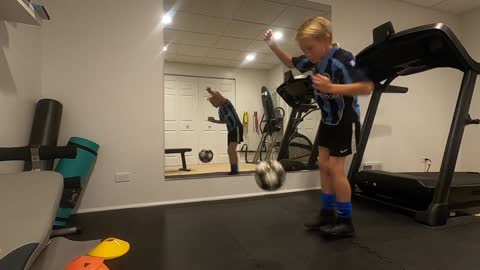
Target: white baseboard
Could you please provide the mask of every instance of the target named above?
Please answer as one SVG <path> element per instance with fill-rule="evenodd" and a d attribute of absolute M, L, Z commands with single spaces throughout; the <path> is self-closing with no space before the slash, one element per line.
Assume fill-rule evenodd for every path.
<path fill-rule="evenodd" d="M 78 213 L 84 213 L 99 212 L 104 211 L 125 209 L 134 208 L 140 208 L 157 206 L 166 205 L 179 204 L 200 202 L 213 201 L 234 199 L 243 198 L 263 196 L 267 196 L 271 195 L 289 193 L 312 190 L 319 190 L 321 187 L 313 187 L 315 188 L 292 189 L 276 191 L 277 192 L 263 192 L 242 194 L 222 196 L 205 197 L 201 198 L 188 199 L 168 201 L 164 201 L 148 203 L 133 204 L 116 206 L 106 207 L 91 208 L 81 209 L 76 212 Z"/>

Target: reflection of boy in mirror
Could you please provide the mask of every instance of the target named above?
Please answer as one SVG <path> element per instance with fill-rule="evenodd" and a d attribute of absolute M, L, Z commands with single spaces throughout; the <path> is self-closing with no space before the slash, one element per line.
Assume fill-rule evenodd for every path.
<path fill-rule="evenodd" d="M 344 171 L 346 157 L 352 154 L 356 147 L 356 140 L 358 140 L 360 115 L 357 95 L 369 95 L 373 91 L 374 86 L 355 65 L 354 56 L 349 52 L 332 43 L 331 22 L 322 17 L 313 17 L 306 20 L 298 29 L 296 35 L 296 40 L 304 55 L 293 57 L 278 46 L 272 38 L 272 30 L 267 30 L 264 37 L 266 43 L 284 64 L 290 68 L 295 68 L 302 72 L 313 71 L 312 82 L 315 89 L 315 98 L 322 111 L 318 142 L 319 148 L 319 163 L 322 192 L 322 209 L 308 222 L 304 225 L 310 229 L 320 230 L 327 237 L 351 237 L 355 234 L 352 222 L 351 188 Z"/>
<path fill-rule="evenodd" d="M 234 175 L 239 173 L 238 162 L 238 158 L 237 154 L 236 149 L 239 143 L 243 142 L 243 128 L 242 124 L 232 103 L 227 99 L 220 93 L 216 91 L 212 91 L 210 87 L 207 87 L 207 91 L 210 95 L 208 99 L 211 104 L 216 108 L 218 108 L 219 120 L 214 119 L 214 117 L 208 117 L 208 121 L 213 123 L 222 124 L 226 124 L 228 132 L 227 141 L 228 146 L 227 150 L 231 167 L 230 175 Z"/>

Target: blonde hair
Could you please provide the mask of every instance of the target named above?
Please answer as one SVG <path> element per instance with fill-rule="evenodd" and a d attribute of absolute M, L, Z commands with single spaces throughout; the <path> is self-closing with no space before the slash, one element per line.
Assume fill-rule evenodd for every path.
<path fill-rule="evenodd" d="M 220 105 L 221 104 L 226 100 L 224 96 L 219 92 L 218 91 L 206 90 L 208 91 L 210 95 L 207 99 L 210 103 L 215 104 L 215 103 Z"/>
<path fill-rule="evenodd" d="M 315 38 L 332 37 L 331 22 L 327 19 L 323 17 L 318 16 L 309 18 L 303 22 L 297 30 L 296 37 L 294 38 L 298 41 L 304 38 L 310 37 L 311 38 Z"/>

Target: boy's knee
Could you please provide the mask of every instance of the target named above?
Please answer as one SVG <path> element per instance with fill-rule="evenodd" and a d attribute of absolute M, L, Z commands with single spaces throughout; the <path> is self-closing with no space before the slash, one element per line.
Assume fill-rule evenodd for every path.
<path fill-rule="evenodd" d="M 330 169 L 331 171 L 330 165 L 328 161 L 319 161 L 319 170 L 325 173 L 331 174 L 330 173 Z"/>
<path fill-rule="evenodd" d="M 234 146 L 230 147 L 230 145 L 227 150 L 227 151 L 229 155 L 233 155 L 236 154 L 236 147 L 232 147 Z"/>
<path fill-rule="evenodd" d="M 336 167 L 330 162 L 323 162 L 325 163 L 320 163 L 319 166 L 320 171 L 326 173 L 335 179 L 344 177 L 344 173 L 343 169 L 344 168 L 340 169 Z"/>
<path fill-rule="evenodd" d="M 345 176 L 344 168 L 341 168 L 337 166 L 330 166 L 329 169 L 329 174 L 333 176 L 334 179 L 344 178 Z"/>

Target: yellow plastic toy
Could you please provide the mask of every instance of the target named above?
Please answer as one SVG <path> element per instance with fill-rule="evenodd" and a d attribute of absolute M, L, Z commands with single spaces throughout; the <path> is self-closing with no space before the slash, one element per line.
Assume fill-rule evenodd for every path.
<path fill-rule="evenodd" d="M 243 124 L 248 127 L 249 120 L 249 116 L 248 112 L 244 112 L 243 117 Z"/>
<path fill-rule="evenodd" d="M 89 256 L 98 257 L 107 260 L 115 259 L 124 255 L 129 251 L 130 247 L 129 243 L 120 239 L 111 237 L 104 240 L 88 253 Z"/>

